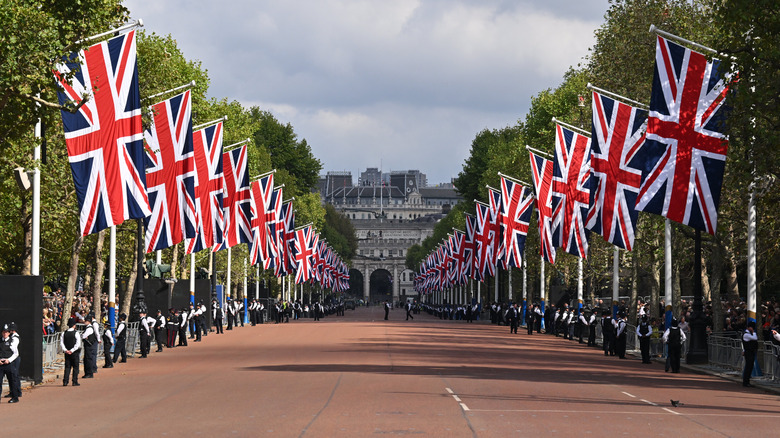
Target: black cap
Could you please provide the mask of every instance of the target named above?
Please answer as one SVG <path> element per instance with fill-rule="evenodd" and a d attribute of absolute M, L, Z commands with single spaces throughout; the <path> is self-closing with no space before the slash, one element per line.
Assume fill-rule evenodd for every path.
<path fill-rule="evenodd" d="M 13 331 L 17 331 L 17 326 L 15 322 L 10 322 L 12 323 L 8 324 L 9 330 Z"/>
<path fill-rule="evenodd" d="M 2 327 L 2 331 L 10 331 L 9 325 L 8 324 L 4 324 Z"/>
<path fill-rule="evenodd" d="M 76 324 L 76 320 L 72 317 L 68 319 L 67 323 L 68 327 L 74 327 Z"/>
<path fill-rule="evenodd" d="M 123 320 L 127 318 L 127 315 L 125 313 L 121 313 L 119 316 L 119 318 Z"/>

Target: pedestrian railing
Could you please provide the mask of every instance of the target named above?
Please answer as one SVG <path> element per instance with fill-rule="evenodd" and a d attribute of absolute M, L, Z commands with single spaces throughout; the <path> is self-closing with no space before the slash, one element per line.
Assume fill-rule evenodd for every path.
<path fill-rule="evenodd" d="M 708 359 L 710 364 L 716 365 L 728 368 L 737 369 L 741 369 L 744 364 L 744 360 L 742 356 L 742 351 L 741 340 L 725 336 L 711 336 L 708 337 Z"/>
<path fill-rule="evenodd" d="M 60 341 L 62 333 L 56 333 L 49 335 L 43 335 L 43 363 L 42 365 L 44 374 L 48 370 L 52 370 L 57 368 L 56 364 L 58 357 L 61 351 Z"/>

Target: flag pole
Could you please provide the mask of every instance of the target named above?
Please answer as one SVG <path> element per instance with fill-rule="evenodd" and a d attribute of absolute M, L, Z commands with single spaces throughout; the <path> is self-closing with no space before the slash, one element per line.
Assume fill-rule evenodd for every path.
<path fill-rule="evenodd" d="M 648 109 L 648 105 L 642 103 L 623 96 L 592 85 L 593 84 L 589 83 L 585 87 L 589 89 L 611 97 L 624 102 L 641 108 L 646 110 Z"/>
<path fill-rule="evenodd" d="M 510 180 L 517 183 L 527 186 L 531 186 L 532 185 L 528 183 L 510 176 L 502 173 L 501 172 L 497 172 L 499 176 Z"/>
<path fill-rule="evenodd" d="M 654 33 L 660 36 L 682 43 L 689 45 L 708 52 L 722 56 L 729 56 L 720 53 L 716 50 L 711 48 L 694 42 L 670 33 L 662 30 L 658 28 L 652 23 L 649 30 L 650 33 Z"/>
<path fill-rule="evenodd" d="M 223 152 L 227 152 L 231 150 L 230 148 L 239 147 L 237 146 L 243 145 L 249 142 L 250 140 L 250 138 L 246 138 L 246 139 L 227 146 L 224 146 L 223 148 Z"/>
<path fill-rule="evenodd" d="M 102 37 L 108 35 L 126 30 L 137 26 L 144 27 L 143 20 L 140 18 L 135 21 L 122 26 L 118 28 L 103 32 L 102 33 L 87 37 L 83 39 L 76 41 L 75 44 L 80 44 L 94 40 Z"/>
<path fill-rule="evenodd" d="M 297 231 L 307 227 L 313 225 L 313 222 L 310 222 L 302 226 L 295 228 L 295 231 Z"/>
<path fill-rule="evenodd" d="M 259 179 L 263 177 L 276 172 L 276 168 L 272 170 L 259 175 L 252 178 L 251 177 L 251 181 L 254 181 Z"/>
<path fill-rule="evenodd" d="M 218 123 L 223 122 L 228 120 L 228 116 L 226 115 L 218 119 L 199 125 L 192 127 L 193 131 L 197 130 L 214 125 Z"/>
<path fill-rule="evenodd" d="M 142 100 L 145 101 L 170 93 L 173 93 L 178 91 L 184 89 L 191 87 L 194 87 L 196 84 L 195 80 L 194 80 L 190 82 L 190 83 L 170 89 L 147 97 Z"/>
<path fill-rule="evenodd" d="M 582 134 L 587 137 L 591 137 L 591 133 L 580 128 L 566 123 L 554 117 L 553 116 L 552 121 L 555 123 L 563 126 L 572 130 L 578 131 Z"/>
<path fill-rule="evenodd" d="M 543 156 L 544 157 L 548 159 L 553 159 L 553 157 L 550 153 L 539 150 L 526 145 L 526 149 L 530 151 Z"/>

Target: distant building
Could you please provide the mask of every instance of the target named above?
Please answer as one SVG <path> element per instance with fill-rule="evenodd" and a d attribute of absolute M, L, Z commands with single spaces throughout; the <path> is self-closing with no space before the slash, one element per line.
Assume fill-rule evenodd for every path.
<path fill-rule="evenodd" d="M 352 185 L 351 172 L 329 172 L 320 178 L 320 193 L 322 202 L 331 204 L 352 221 L 360 243 L 350 271 L 352 288 L 351 293 L 372 302 L 388 300 L 397 301 L 419 298 L 413 288 L 414 272 L 405 268 L 406 252 L 410 246 L 420 243 L 432 234 L 435 224 L 443 217 L 462 199 L 450 183 L 428 188 L 426 176 L 418 170 L 394 171 L 383 175 L 379 168 L 369 168 L 361 174 L 357 185 Z"/>

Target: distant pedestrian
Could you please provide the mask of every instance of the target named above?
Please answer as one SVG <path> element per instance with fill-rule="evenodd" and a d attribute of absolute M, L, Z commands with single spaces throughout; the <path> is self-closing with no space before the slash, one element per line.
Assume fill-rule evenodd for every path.
<path fill-rule="evenodd" d="M 385 301 L 384 304 L 384 309 L 385 313 L 384 320 L 388 320 L 389 318 L 389 312 L 391 307 L 388 301 Z"/>
<path fill-rule="evenodd" d="M 639 339 L 640 348 L 642 359 L 642 363 L 646 364 L 650 364 L 650 340 L 653 333 L 652 327 L 649 323 L 647 314 L 643 314 L 636 329 L 637 336 Z"/>
<path fill-rule="evenodd" d="M 412 321 L 414 318 L 412 314 L 412 309 L 413 307 L 411 302 L 409 301 L 407 301 L 406 306 L 406 318 L 407 322 L 411 317 Z"/>

